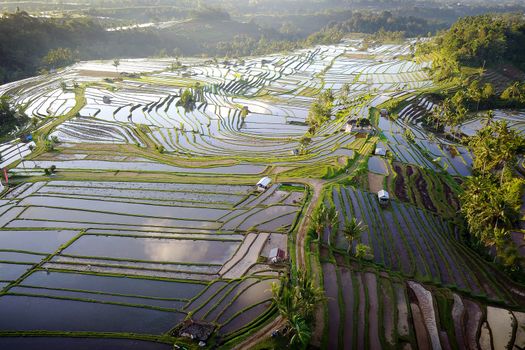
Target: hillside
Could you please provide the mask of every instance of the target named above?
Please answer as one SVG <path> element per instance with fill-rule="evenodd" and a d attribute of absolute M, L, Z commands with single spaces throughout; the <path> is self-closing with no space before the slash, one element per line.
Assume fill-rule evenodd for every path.
<path fill-rule="evenodd" d="M 515 57 L 521 57 L 524 48 L 509 44 L 523 31 L 523 20 L 511 15 L 467 18 L 434 38 L 404 39 L 399 32 L 380 31 L 374 35 L 346 35 L 333 26 L 303 40 L 291 41 L 262 39 L 264 31 L 254 24 L 233 21 L 223 13 L 214 20 L 193 17 L 165 30 L 128 30 L 99 33 L 124 40 L 107 51 L 130 50 L 132 39 L 145 44 L 132 55 L 137 56 L 168 40 L 180 40 L 196 51 L 207 44 L 230 57 L 222 59 L 194 56 L 67 61 L 81 47 L 57 48 L 43 60 L 49 64 L 60 62 L 64 67 L 0 86 L 0 117 L 9 124 L 0 147 L 0 168 L 5 169 L 0 191 L 0 349 L 79 348 L 147 350 L 194 349 L 520 349 L 525 347 L 525 207 L 524 203 L 525 85 Z M 75 20 L 57 25 L 19 13 L 30 29 L 34 26 L 73 33 Z M 496 45 L 502 60 L 479 64 Z M 487 31 L 491 40 L 467 41 Z M 228 33 L 239 30 L 247 34 L 240 38 Z M 235 51 L 253 55 L 234 58 Z M 91 40 L 87 31 L 76 37 Z M 487 29 L 495 20 L 499 27 Z"/>

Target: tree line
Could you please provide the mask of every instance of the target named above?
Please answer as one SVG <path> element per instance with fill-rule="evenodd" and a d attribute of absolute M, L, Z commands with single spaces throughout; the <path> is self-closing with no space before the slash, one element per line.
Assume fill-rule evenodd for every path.
<path fill-rule="evenodd" d="M 117 31 L 107 31 L 96 19 L 88 17 L 39 18 L 22 11 L 4 14 L 0 22 L 0 84 L 34 75 L 42 69 L 50 70 L 67 65 L 79 60 L 98 59 L 111 59 L 115 57 L 190 56 L 204 55 L 210 57 L 236 57 L 265 54 L 293 50 L 319 44 L 333 44 L 339 42 L 348 32 L 381 33 L 381 37 L 392 32 L 397 36 L 424 34 L 432 28 L 427 21 L 411 17 L 395 16 L 388 12 L 362 14 L 349 12 L 348 17 L 333 23 L 305 37 L 299 37 L 292 31 L 280 31 L 276 29 L 261 27 L 252 21 L 244 23 L 231 19 L 228 13 L 218 8 L 206 8 L 191 12 L 191 20 L 168 28 L 133 28 Z M 209 28 L 205 31 L 202 30 L 204 24 Z"/>
<path fill-rule="evenodd" d="M 420 56 L 431 55 L 433 60 L 432 73 L 435 80 L 440 81 L 459 76 L 463 73 L 462 67 L 479 68 L 484 68 L 496 66 L 502 63 L 509 63 L 523 69 L 525 68 L 525 19 L 521 13 L 507 13 L 505 14 L 488 14 L 461 18 L 452 25 L 450 29 L 440 33 L 430 41 L 421 43 L 417 46 L 416 54 Z"/>
<path fill-rule="evenodd" d="M 473 153 L 473 175 L 462 184 L 463 192 L 460 196 L 461 211 L 466 221 L 472 241 L 485 247 L 493 248 L 495 260 L 512 271 L 521 270 L 523 257 L 518 253 L 516 244 L 511 240 L 511 233 L 517 225 L 520 218 L 521 198 L 525 181 L 516 174 L 519 157 L 525 149 L 525 138 L 509 127 L 506 121 L 493 121 L 493 115 L 488 113 L 486 125 L 473 136 L 465 141 Z"/>

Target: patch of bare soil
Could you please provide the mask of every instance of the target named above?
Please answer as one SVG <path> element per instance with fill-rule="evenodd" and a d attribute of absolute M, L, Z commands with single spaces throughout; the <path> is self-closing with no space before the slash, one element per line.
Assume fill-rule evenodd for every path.
<path fill-rule="evenodd" d="M 368 175 L 368 184 L 370 192 L 376 193 L 379 191 L 383 189 L 384 176 L 382 175 L 376 174 L 369 172 Z"/>
<path fill-rule="evenodd" d="M 481 321 L 483 314 L 481 309 L 477 303 L 464 299 L 464 304 L 466 308 L 467 314 L 466 318 L 467 320 L 464 331 L 465 335 L 466 344 L 468 349 L 477 349 L 477 336 L 479 333 L 479 329 L 481 326 Z"/>
<path fill-rule="evenodd" d="M 419 306 L 415 303 L 410 303 L 411 310 L 414 322 L 414 325 L 418 347 L 420 349 L 431 349 L 428 333 L 425 327 L 423 317 L 420 310 Z"/>
<path fill-rule="evenodd" d="M 415 179 L 415 182 L 417 190 L 422 200 L 424 207 L 428 210 L 436 212 L 437 210 L 432 201 L 428 193 L 427 184 L 425 180 L 420 172 L 418 172 Z"/>
<path fill-rule="evenodd" d="M 402 169 L 398 164 L 394 164 L 394 169 L 397 174 L 396 179 L 395 177 L 394 188 L 395 186 L 394 192 L 397 198 L 402 201 L 406 202 L 410 201 L 409 200 L 407 196 Z"/>
<path fill-rule="evenodd" d="M 446 199 L 448 204 L 457 211 L 458 209 L 459 211 L 459 203 L 457 198 L 449 186 L 444 182 L 442 182 Z"/>

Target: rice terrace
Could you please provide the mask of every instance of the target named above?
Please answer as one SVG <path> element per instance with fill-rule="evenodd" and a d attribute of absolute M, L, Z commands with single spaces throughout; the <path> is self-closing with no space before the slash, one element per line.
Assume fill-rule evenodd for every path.
<path fill-rule="evenodd" d="M 2 138 L 0 166 L 3 170 L 0 203 L 0 349 L 274 349 L 297 348 L 348 349 L 525 349 L 524 208 L 521 198 L 525 120 L 525 102 L 486 108 L 481 96 L 476 110 L 461 111 L 458 94 L 473 88 L 471 82 L 488 85 L 503 102 L 513 79 L 497 68 L 460 68 L 468 85 L 453 79 L 435 79 L 445 68 L 431 38 L 405 39 L 392 43 L 352 34 L 333 44 L 318 44 L 281 53 L 222 59 L 194 57 L 99 60 L 80 61 L 64 68 L 0 85 L 7 106 L 26 115 L 26 124 Z M 488 204 L 489 186 L 482 176 L 488 174 L 499 189 L 520 189 L 515 219 L 495 221 L 480 219 L 470 198 Z M 519 143 L 501 163 L 488 152 L 481 158 L 473 145 L 489 127 L 492 140 L 505 135 Z M 524 73 L 513 66 L 520 80 L 514 92 L 525 96 Z M 496 237 L 489 241 L 486 231 L 474 240 L 477 220 L 480 232 L 490 226 Z M 450 121 L 440 116 L 463 113 L 464 119 Z"/>

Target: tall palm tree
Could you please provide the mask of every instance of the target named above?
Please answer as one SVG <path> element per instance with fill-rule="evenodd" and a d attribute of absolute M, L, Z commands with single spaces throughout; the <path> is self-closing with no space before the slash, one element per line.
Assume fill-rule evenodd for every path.
<path fill-rule="evenodd" d="M 347 239 L 349 243 L 348 247 L 347 252 L 350 253 L 353 247 L 353 241 L 360 239 L 362 234 L 368 227 L 362 221 L 358 221 L 354 216 L 351 220 L 345 220 L 345 225 L 343 229 L 343 233 Z"/>
<path fill-rule="evenodd" d="M 120 59 L 116 58 L 113 61 L 112 65 L 116 68 L 116 71 L 118 75 L 119 73 L 118 68 L 120 65 Z"/>
<path fill-rule="evenodd" d="M 494 120 L 494 114 L 493 110 L 489 110 L 488 112 L 487 110 L 486 116 L 485 127 L 491 125 Z"/>
<path fill-rule="evenodd" d="M 325 213 L 325 219 L 324 217 L 325 225 L 327 226 L 330 233 L 331 235 L 333 227 L 337 225 L 339 213 L 337 211 L 334 206 L 329 206 L 331 207 L 328 207 Z"/>
<path fill-rule="evenodd" d="M 324 293 L 322 289 L 314 285 L 313 279 L 309 278 L 305 271 L 302 270 L 298 272 L 296 279 L 296 287 L 297 297 L 300 301 L 301 312 L 305 319 L 310 319 L 313 315 L 317 304 L 325 299 Z"/>
<path fill-rule="evenodd" d="M 372 248 L 369 246 L 365 244 L 361 244 L 361 243 L 356 246 L 356 250 L 355 257 L 359 259 L 373 259 Z"/>
<path fill-rule="evenodd" d="M 288 329 L 291 336 L 290 341 L 290 345 L 295 346 L 300 349 L 304 349 L 309 344 L 312 334 L 311 327 L 304 318 L 299 315 L 294 315 L 291 319 L 289 323 L 289 327 Z"/>
<path fill-rule="evenodd" d="M 335 207 L 331 206 L 327 207 L 323 201 L 319 207 L 314 213 L 312 217 L 312 223 L 315 231 L 319 240 L 321 238 L 325 228 L 328 228 L 331 234 L 333 227 L 338 223 L 338 213 Z"/>
<path fill-rule="evenodd" d="M 273 300 L 281 316 L 286 321 L 285 334 L 290 337 L 290 345 L 297 346 L 302 349 L 308 344 L 311 336 L 311 322 L 313 321 L 316 308 L 319 303 L 325 300 L 324 291 L 320 288 L 316 287 L 305 271 L 297 271 L 297 276 L 293 281 L 288 278 L 282 279 L 280 285 L 276 283 L 272 284 L 272 290 Z"/>
<path fill-rule="evenodd" d="M 317 236 L 319 240 L 324 230 L 324 223 L 325 225 L 324 219 L 326 216 L 326 210 L 327 210 L 325 205 L 323 201 L 317 210 L 313 212 L 312 219 L 312 224 Z"/>

